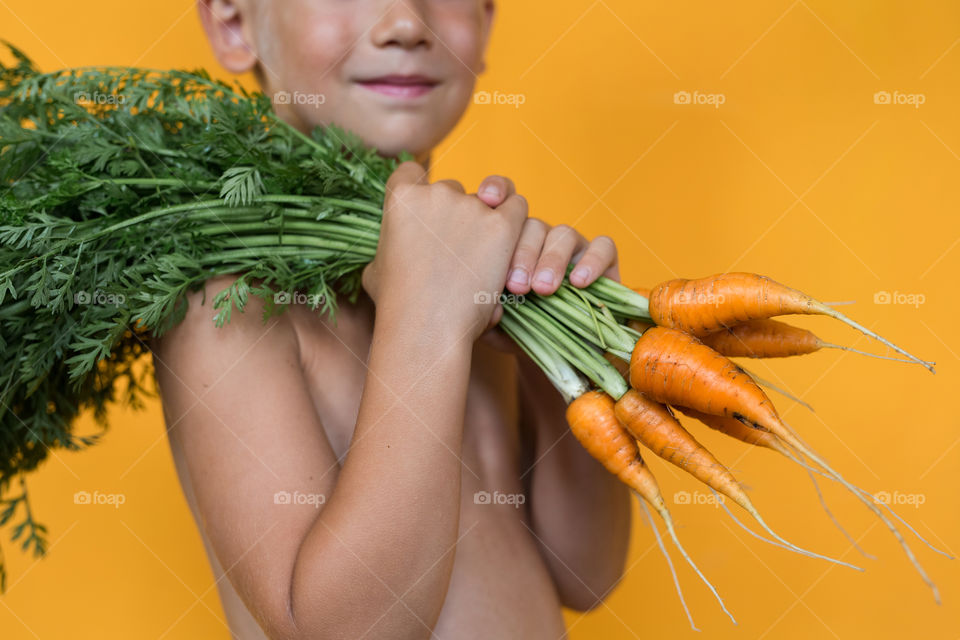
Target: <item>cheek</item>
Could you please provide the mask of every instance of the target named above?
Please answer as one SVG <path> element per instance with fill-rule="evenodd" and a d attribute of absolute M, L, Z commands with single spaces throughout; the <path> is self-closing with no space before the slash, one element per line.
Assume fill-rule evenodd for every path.
<path fill-rule="evenodd" d="M 458 73 L 468 75 L 472 80 L 482 69 L 482 64 L 484 57 L 484 47 L 481 15 L 473 8 L 468 15 L 466 10 L 462 9 L 441 14 L 434 20 L 433 27 L 437 37 L 440 41 L 437 46 L 442 49 L 454 64 L 453 69 Z"/>
<path fill-rule="evenodd" d="M 275 43 L 274 48 L 277 54 L 272 71 L 280 80 L 280 84 L 290 90 L 323 90 L 323 86 L 338 77 L 340 65 L 348 58 L 350 48 L 356 41 L 355 25 L 356 19 L 352 12 L 342 10 L 319 10 L 314 3 L 294 0 L 284 0 L 277 5 L 294 5 L 278 9 L 271 35 Z"/>

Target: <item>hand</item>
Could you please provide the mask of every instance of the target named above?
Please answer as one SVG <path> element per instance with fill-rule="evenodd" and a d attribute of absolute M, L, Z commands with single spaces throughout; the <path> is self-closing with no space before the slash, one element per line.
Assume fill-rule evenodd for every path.
<path fill-rule="evenodd" d="M 375 258 L 363 271 L 362 284 L 380 311 L 385 307 L 395 311 L 398 319 L 411 312 L 428 313 L 432 325 L 453 331 L 460 337 L 469 334 L 474 340 L 489 326 L 527 213 L 526 201 L 514 192 L 502 194 L 496 206 L 491 206 L 476 196 L 467 194 L 458 182 L 445 179 L 429 185 L 424 168 L 412 161 L 400 165 L 388 180 L 381 233 Z"/>
<path fill-rule="evenodd" d="M 575 267 L 570 276 L 570 283 L 577 287 L 586 287 L 602 275 L 618 281 L 620 277 L 617 250 L 613 240 L 607 236 L 598 236 L 591 242 L 574 229 L 566 225 L 551 227 L 541 220 L 528 217 L 525 221 L 511 263 L 506 289 L 515 295 L 527 295 L 531 290 L 540 295 L 550 295 L 558 289 L 570 262 L 575 262 Z M 478 189 L 477 197 L 490 207 L 496 207 L 516 192 L 513 182 L 506 177 L 492 176 L 484 180 Z M 522 354 L 522 350 L 509 338 L 500 331 L 489 330 L 482 335 L 484 342 L 499 350 Z M 503 313 L 499 305 L 492 317 L 492 323 L 496 324 Z"/>

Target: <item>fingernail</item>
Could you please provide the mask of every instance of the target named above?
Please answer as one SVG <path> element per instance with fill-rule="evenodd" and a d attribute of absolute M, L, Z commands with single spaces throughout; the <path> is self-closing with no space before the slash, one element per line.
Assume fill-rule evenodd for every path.
<path fill-rule="evenodd" d="M 587 280 L 591 276 L 591 271 L 589 267 L 576 267 L 571 274 L 571 278 L 576 278 L 583 281 Z"/>
<path fill-rule="evenodd" d="M 529 276 L 526 269 L 517 266 L 510 274 L 509 281 L 512 284 L 523 287 L 527 285 L 529 281 Z"/>
<path fill-rule="evenodd" d="M 495 198 L 501 197 L 500 189 L 496 186 L 492 184 L 488 184 L 481 189 L 481 194 Z"/>
<path fill-rule="evenodd" d="M 555 277 L 553 271 L 550 269 L 543 269 L 537 274 L 536 281 L 541 284 L 552 285 Z"/>

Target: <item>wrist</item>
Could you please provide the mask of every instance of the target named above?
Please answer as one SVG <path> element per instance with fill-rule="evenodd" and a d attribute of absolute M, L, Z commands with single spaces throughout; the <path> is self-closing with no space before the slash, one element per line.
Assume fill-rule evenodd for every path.
<path fill-rule="evenodd" d="M 429 299 L 422 295 L 414 296 L 398 292 L 393 295 L 382 295 L 376 306 L 374 340 L 378 338 L 399 342 L 425 352 L 438 351 L 445 352 L 462 351 L 470 353 L 475 333 L 468 320 L 456 317 L 448 306 L 441 306 L 424 301 Z"/>

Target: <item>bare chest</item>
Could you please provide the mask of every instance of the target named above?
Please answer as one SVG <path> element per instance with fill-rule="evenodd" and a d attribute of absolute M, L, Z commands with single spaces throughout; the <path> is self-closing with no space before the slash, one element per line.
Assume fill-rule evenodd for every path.
<path fill-rule="evenodd" d="M 317 413 L 322 418 L 325 434 L 342 465 L 351 443 L 368 371 L 367 365 L 373 329 L 372 311 L 363 307 L 355 308 L 343 306 L 339 311 L 336 323 L 306 309 L 297 310 L 301 361 Z M 463 450 L 459 454 L 462 462 L 464 487 L 478 489 L 483 485 L 516 485 L 522 460 L 522 445 L 519 433 L 515 367 L 512 357 L 479 344 L 474 347 L 464 418 Z M 404 389 L 396 389 L 396 402 L 405 403 Z M 426 417 L 430 407 L 415 408 Z"/>

